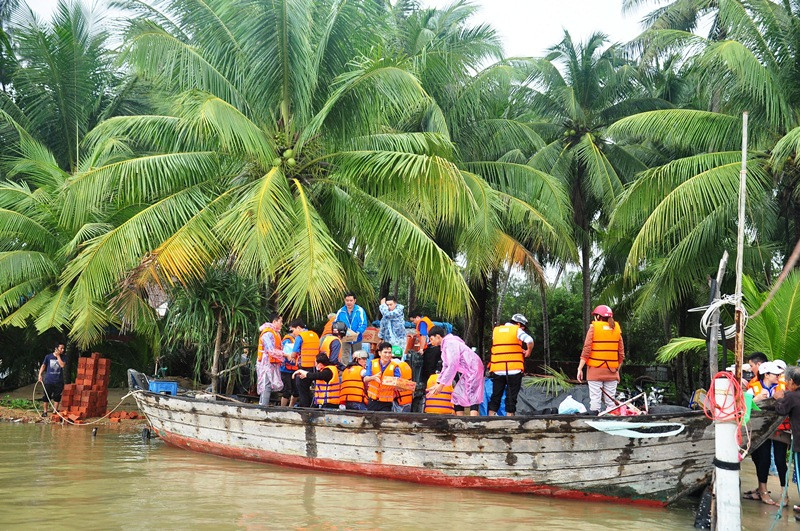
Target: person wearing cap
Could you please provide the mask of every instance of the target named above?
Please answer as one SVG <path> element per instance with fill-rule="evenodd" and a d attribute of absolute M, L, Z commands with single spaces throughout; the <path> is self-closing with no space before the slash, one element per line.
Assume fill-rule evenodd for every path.
<path fill-rule="evenodd" d="M 524 369 L 524 359 L 530 356 L 533 347 L 534 341 L 527 331 L 528 321 L 524 315 L 518 313 L 513 315 L 510 321 L 493 329 L 491 355 L 489 369 L 492 382 L 492 393 L 488 406 L 488 412 L 490 416 L 496 415 L 501 403 L 503 393 L 506 392 L 506 399 L 505 403 L 506 415 L 513 416 L 516 411 L 517 398 L 520 390 Z"/>
<path fill-rule="evenodd" d="M 745 499 L 757 500 L 769 505 L 778 505 L 771 498 L 767 489 L 767 481 L 773 454 L 780 481 L 781 487 L 785 487 L 787 467 L 786 457 L 789 441 L 781 440 L 783 437 L 780 433 L 776 433 L 750 454 L 755 465 L 758 482 L 758 488 L 754 491 L 748 491 L 742 494 Z M 779 377 L 784 371 L 774 362 L 767 361 L 759 364 L 757 378 L 750 382 L 747 391 L 752 393 L 756 402 L 760 402 L 772 398 L 778 398 L 783 396 L 783 387 L 779 382 Z"/>
<path fill-rule="evenodd" d="M 447 332 L 443 327 L 435 326 L 429 332 L 429 339 L 432 345 L 441 346 L 442 356 L 442 370 L 438 377 L 435 385 L 427 390 L 426 398 L 433 398 L 441 394 L 443 390 L 449 386 L 453 386 L 452 397 L 453 406 L 456 415 L 463 415 L 467 409 L 470 416 L 479 416 L 479 410 L 484 398 L 484 366 L 479 356 L 459 337 Z M 460 375 L 458 382 L 454 385 L 456 374 Z"/>
<path fill-rule="evenodd" d="M 614 321 L 612 309 L 605 305 L 599 305 L 592 311 L 593 321 L 587 332 L 577 372 L 577 378 L 579 382 L 583 382 L 583 368 L 587 367 L 586 381 L 589 387 L 590 401 L 590 410 L 599 412 L 603 402 L 609 408 L 615 406 L 614 399 L 620 376 L 619 372 L 624 360 L 624 346 L 620 324 Z"/>
<path fill-rule="evenodd" d="M 366 405 L 368 401 L 363 378 L 366 374 L 366 367 L 368 356 L 367 352 L 363 350 L 358 350 L 353 353 L 353 359 L 349 365 L 342 371 L 342 377 L 340 395 L 340 409 L 342 404 L 346 409 L 363 411 L 367 409 Z"/>

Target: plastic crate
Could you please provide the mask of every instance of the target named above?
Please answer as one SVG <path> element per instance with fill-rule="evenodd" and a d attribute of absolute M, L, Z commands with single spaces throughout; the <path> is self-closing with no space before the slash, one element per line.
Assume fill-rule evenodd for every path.
<path fill-rule="evenodd" d="M 177 382 L 173 381 L 149 380 L 149 391 L 155 393 L 162 394 L 166 394 L 174 396 L 177 395 L 178 386 Z"/>

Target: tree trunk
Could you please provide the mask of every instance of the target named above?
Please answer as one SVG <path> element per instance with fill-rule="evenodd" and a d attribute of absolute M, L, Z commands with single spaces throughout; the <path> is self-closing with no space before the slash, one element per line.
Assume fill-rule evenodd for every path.
<path fill-rule="evenodd" d="M 218 310 L 217 321 L 217 327 L 211 372 L 212 380 L 212 393 L 219 393 L 219 361 L 222 349 L 223 323 L 222 310 Z"/>
<path fill-rule="evenodd" d="M 543 278 L 539 285 L 540 291 L 542 310 L 542 315 L 543 335 L 542 339 L 543 343 L 544 359 L 544 365 L 549 367 L 551 362 L 550 342 L 549 333 L 549 316 L 547 300 L 547 285 Z"/>
<path fill-rule="evenodd" d="M 484 333 L 489 295 L 489 279 L 483 276 L 470 283 L 470 286 L 473 296 L 475 302 L 470 320 L 466 330 L 466 341 L 468 345 L 476 347 L 480 356 L 483 358 L 484 337 Z"/>
<path fill-rule="evenodd" d="M 413 277 L 409 280 L 408 295 L 408 304 L 406 316 L 408 317 L 408 312 L 416 309 L 417 289 L 416 283 Z"/>
<path fill-rule="evenodd" d="M 497 302 L 493 318 L 493 323 L 499 323 L 502 315 L 502 309 L 504 301 L 510 281 L 510 277 L 513 265 L 513 263 L 509 262 L 508 266 L 504 273 L 504 276 L 500 279 L 499 288 L 497 295 Z"/>
<path fill-rule="evenodd" d="M 380 300 L 388 296 L 391 286 L 391 278 L 387 277 L 381 283 L 379 290 L 379 295 L 378 299 Z"/>
<path fill-rule="evenodd" d="M 583 333 L 586 333 L 591 323 L 591 243 L 586 233 L 581 244 L 581 258 L 583 293 Z"/>

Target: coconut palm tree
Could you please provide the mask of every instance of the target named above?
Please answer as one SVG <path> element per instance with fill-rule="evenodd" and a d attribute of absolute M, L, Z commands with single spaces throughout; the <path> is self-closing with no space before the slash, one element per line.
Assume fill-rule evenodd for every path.
<path fill-rule="evenodd" d="M 609 141 L 606 128 L 618 119 L 648 109 L 670 107 L 668 103 L 658 98 L 649 97 L 643 89 L 634 66 L 618 54 L 615 47 L 603 48 L 607 38 L 601 34 L 594 34 L 584 43 L 575 43 L 566 31 L 563 40 L 551 48 L 548 55 L 538 61 L 535 80 L 540 87 L 530 101 L 531 114 L 551 124 L 546 134 L 549 144 L 532 158 L 530 163 L 533 167 L 558 177 L 568 189 L 573 212 L 574 235 L 580 249 L 583 284 L 583 313 L 584 327 L 589 328 L 593 263 L 592 247 L 597 241 L 597 229 L 605 224 L 625 185 L 635 173 L 647 167 L 629 147 Z"/>

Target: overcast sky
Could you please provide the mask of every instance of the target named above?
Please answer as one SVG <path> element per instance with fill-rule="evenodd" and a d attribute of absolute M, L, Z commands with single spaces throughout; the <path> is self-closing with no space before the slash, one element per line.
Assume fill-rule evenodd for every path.
<path fill-rule="evenodd" d="M 474 19 L 475 23 L 487 22 L 499 32 L 504 45 L 506 56 L 541 56 L 545 49 L 561 40 L 564 28 L 569 30 L 575 40 L 585 40 L 592 32 L 599 31 L 607 34 L 612 42 L 622 42 L 630 40 L 641 32 L 639 21 L 648 8 L 623 15 L 621 7 L 622 0 L 473 0 L 474 4 L 481 7 Z M 27 0 L 36 12 L 46 17 L 51 14 L 56 4 L 56 0 Z M 430 7 L 443 7 L 451 4 L 453 0 L 420 0 L 422 5 Z M 107 3 L 100 0 L 83 0 L 90 4 L 96 1 L 101 5 Z"/>

